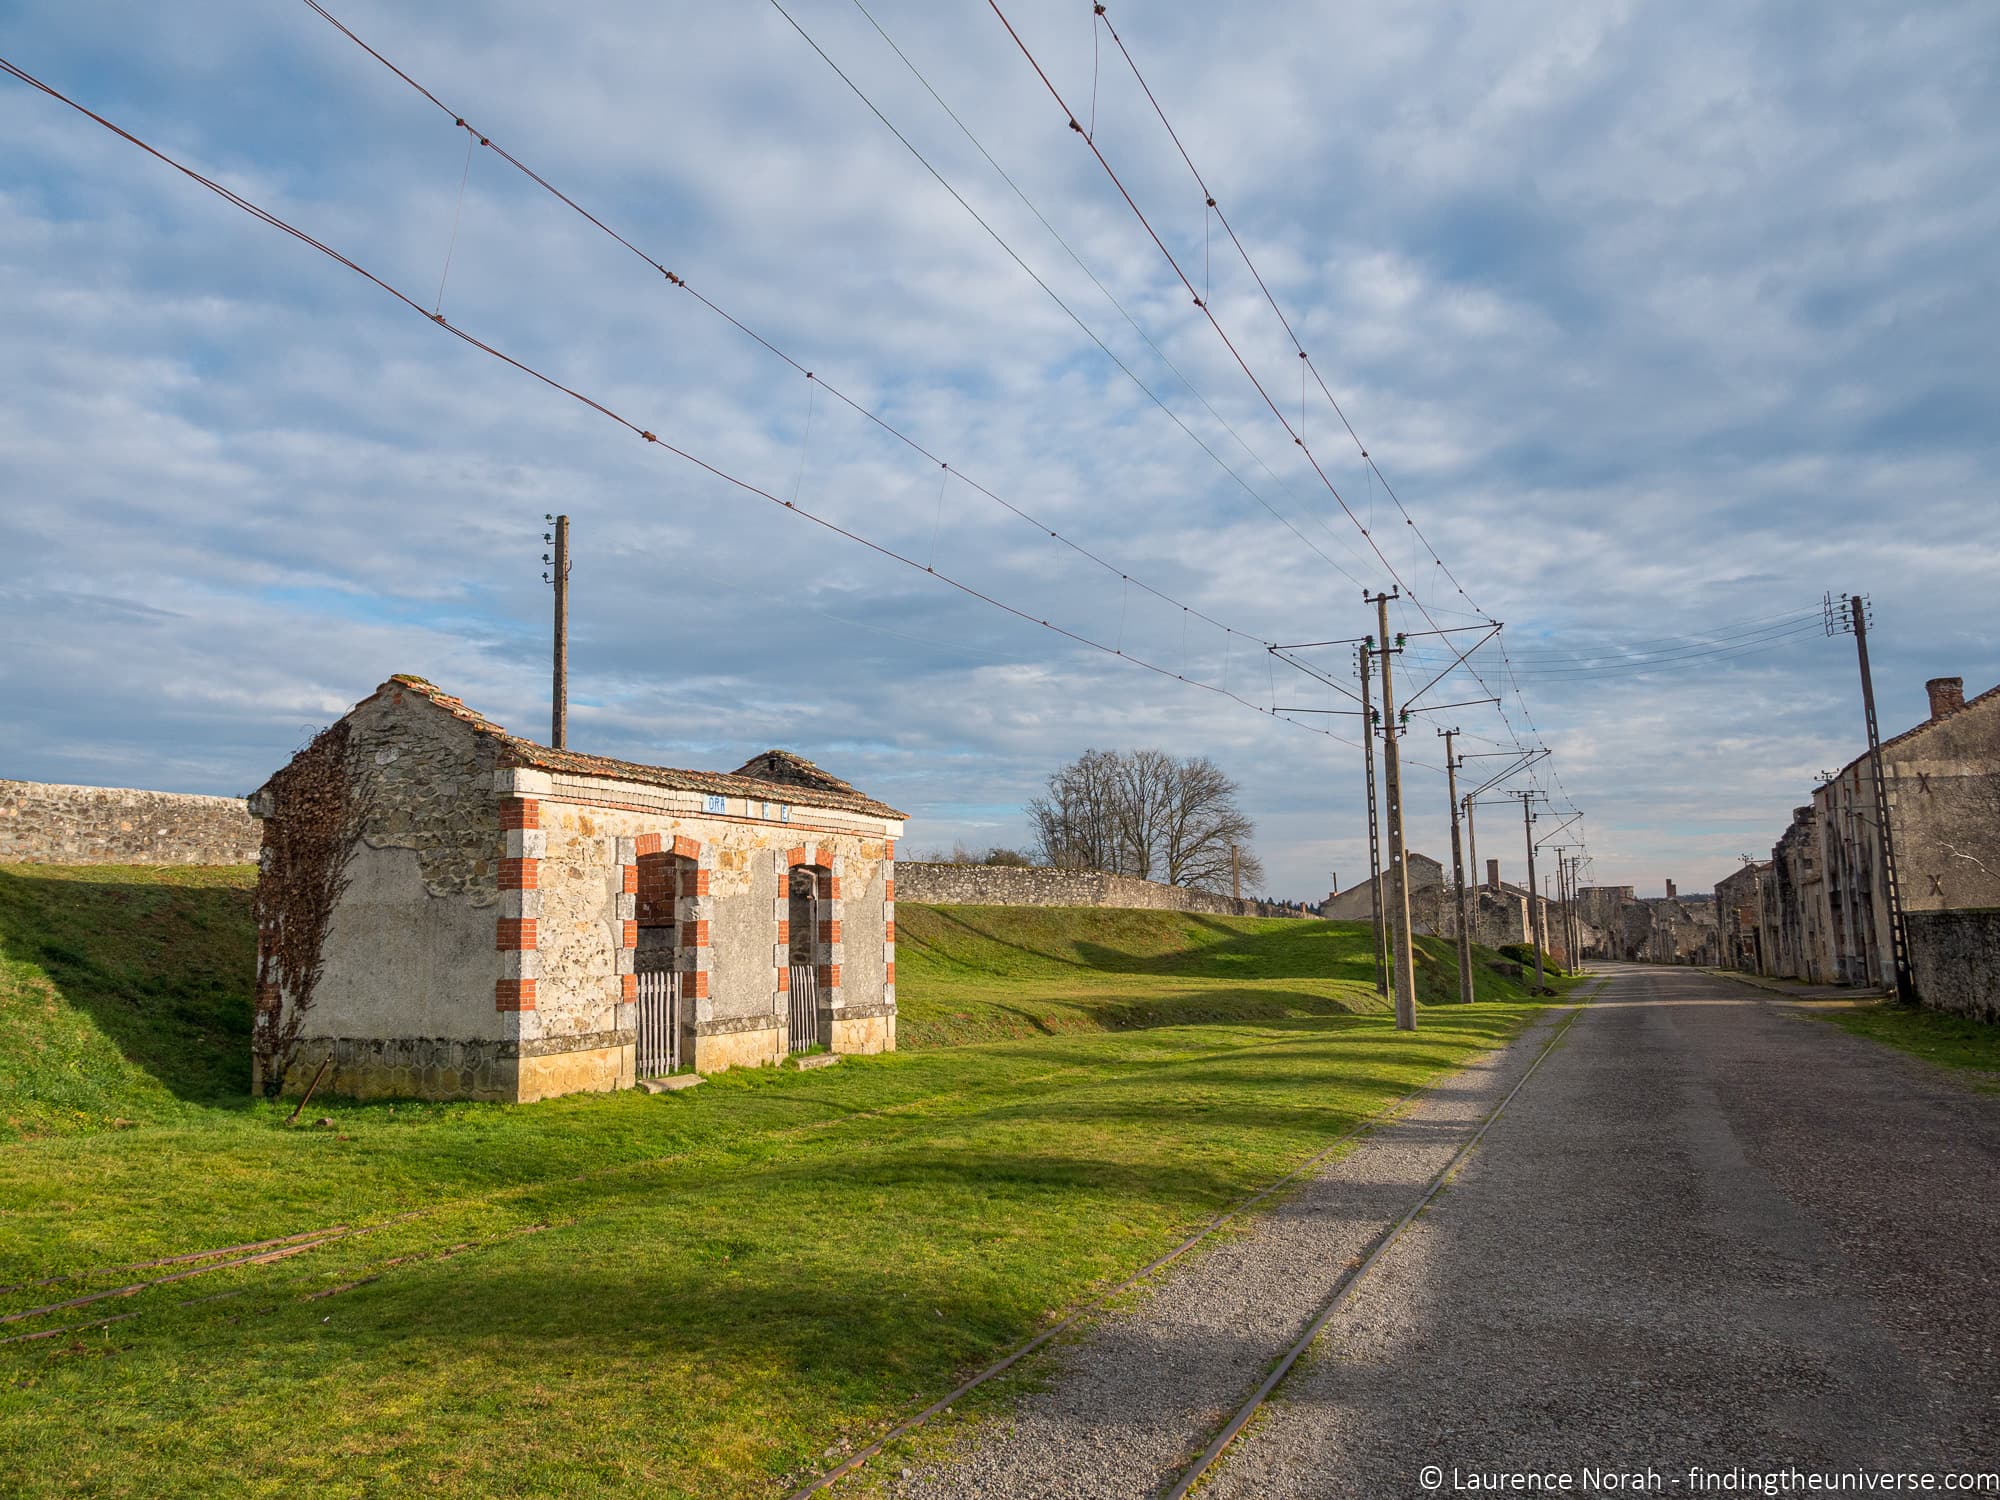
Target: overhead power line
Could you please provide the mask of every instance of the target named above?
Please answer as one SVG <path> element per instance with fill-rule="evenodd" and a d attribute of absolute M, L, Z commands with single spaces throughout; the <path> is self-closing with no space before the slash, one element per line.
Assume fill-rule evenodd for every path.
<path fill-rule="evenodd" d="M 992 153 L 861 0 L 851 0 L 857 10 L 988 164 L 1142 341 L 1248 457 L 1276 485 L 1285 490 L 1290 487 L 1181 369 L 1130 311 Z M 1307 514 L 1336 545 L 1348 545 L 1314 513 L 1308 507 Z M 1341 568 L 1343 575 L 1359 587 L 1361 581 Z M 1225 472 L 1243 483 L 1225 464 Z"/>
<path fill-rule="evenodd" d="M 1739 621 L 1720 623 L 1706 629 L 1676 635 L 1630 640 L 1612 640 L 1609 631 L 1581 631 L 1606 643 L 1597 651 L 1552 642 L 1545 648 L 1532 646 L 1516 649 L 1513 654 L 1523 663 L 1543 658 L 1566 658 L 1612 652 L 1642 653 L 1652 649 L 1669 649 L 1680 646 L 1708 643 L 1750 632 L 1762 626 L 1788 623 L 1809 617 L 1820 618 L 1823 614 L 1823 606 L 1815 605 Z"/>
<path fill-rule="evenodd" d="M 1214 192 L 1210 189 L 1106 11 L 1099 7 L 1104 25 L 1202 193 L 1205 202 L 1227 234 L 1316 385 L 1354 443 L 1367 468 L 1379 482 L 1415 536 L 1458 593 L 1476 611 L 1478 607 L 1422 533 L 1366 447 L 1317 368 L 1226 215 Z"/>
<path fill-rule="evenodd" d="M 1137 387 L 1241 486 L 1310 550 L 1342 576 L 1359 585 L 1358 580 L 1318 546 L 1226 463 L 1089 325 L 977 210 L 834 60 L 778 0 L 768 0 L 771 5 L 883 125 L 1018 266 Z M 318 10 L 315 0 L 304 0 Z"/>
<path fill-rule="evenodd" d="M 815 389 L 821 389 L 940 470 L 940 479 L 953 476 L 980 495 L 1114 577 L 1232 636 L 1262 645 L 1259 636 L 1236 629 L 1129 572 L 967 475 L 877 412 L 855 400 L 777 344 L 705 295 L 687 280 L 605 222 L 456 113 L 431 90 L 346 25 L 317 0 L 302 0 L 303 4 L 453 121 L 453 126 L 468 133 L 468 151 L 473 142 L 490 151 L 654 270 L 670 285 L 688 293 L 698 303 L 801 375 Z"/>
<path fill-rule="evenodd" d="M 1438 623 L 1422 596 L 1402 577 L 1374 534 L 1372 528 L 1361 521 L 1305 440 L 1304 435 L 1286 415 L 1266 384 L 1251 366 L 1247 358 L 1217 316 L 1209 299 L 1196 288 L 1191 278 L 1150 220 L 1097 143 L 1094 132 L 1086 130 L 1041 63 L 1011 22 L 997 0 L 988 0 L 989 6 L 1047 91 L 1065 116 L 1069 129 L 1081 139 L 1183 286 L 1194 306 L 1198 309 L 1272 414 L 1290 437 L 1309 466 L 1349 520 L 1361 534 L 1388 575 L 1397 585 L 1398 593 L 1415 605 L 1428 624 L 1435 629 Z M 1489 695 L 1499 699 L 1468 659 L 1471 647 L 1458 654 L 1456 665 L 1463 665 Z M 1310 360 L 1286 321 L 1286 329 L 1302 362 L 1309 366 Z M 1237 240 L 1239 250 L 1263 287 L 1264 281 Z M 1213 194 L 1201 185 L 1208 209 L 1217 208 Z M 1449 577 L 1451 572 L 1433 550 L 1432 555 L 1437 566 Z M 1404 511 L 1404 519 L 1414 532 L 1416 523 Z M 1454 582 L 1453 587 L 1471 604 L 1470 597 Z M 1514 733 L 1502 707 L 1502 721 Z M 1520 695 L 1518 680 L 1514 685 L 1516 696 Z M 1175 134 L 1175 144 L 1179 147 L 1179 137 Z M 1329 390 L 1326 398 L 1333 401 Z M 1196 172 L 1196 178 L 1200 184 L 1200 174 Z M 1155 111 L 1160 108 L 1154 99 Z M 1174 134 L 1169 122 L 1169 133 Z M 1264 291 L 1269 298 L 1268 286 Z M 1164 112 L 1160 111 L 1164 123 Z"/>
<path fill-rule="evenodd" d="M 1300 729 L 1348 744 L 1355 744 L 1331 732 L 1287 717 L 1221 686 L 1193 678 L 1033 614 L 792 501 L 787 501 L 659 436 L 604 403 L 461 329 L 440 313 L 427 310 L 404 291 L 341 252 L 165 152 L 2 57 L 0 70 L 82 115 L 251 216 L 293 238 L 357 274 L 415 314 L 467 344 L 594 411 L 633 434 L 738 489 L 795 514 L 882 557 L 937 580 L 962 593 L 1026 623 L 1037 626 L 1081 646 L 1128 661 L 1159 676 L 1183 682 Z"/>
<path fill-rule="evenodd" d="M 1817 610 L 1810 615 L 1753 630 L 1691 640 L 1674 648 L 1642 652 L 1613 647 L 1588 655 L 1550 656 L 1543 662 L 1516 662 L 1516 669 L 1522 676 L 1541 678 L 1633 672 L 1689 660 L 1753 651 L 1773 646 L 1821 627 Z M 1420 665 L 1438 658 L 1419 653 L 1414 657 Z"/>

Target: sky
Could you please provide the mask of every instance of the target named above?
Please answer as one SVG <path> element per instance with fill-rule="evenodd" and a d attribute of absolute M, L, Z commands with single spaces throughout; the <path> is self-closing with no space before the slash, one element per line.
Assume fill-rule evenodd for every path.
<path fill-rule="evenodd" d="M 1265 649 L 1372 632 L 1364 591 L 1398 588 L 1399 688 L 1423 686 L 1484 619 L 1505 627 L 1418 703 L 1502 699 L 1412 715 L 1404 746 L 1409 845 L 1449 858 L 1442 727 L 1469 753 L 1544 745 L 1542 839 L 1588 847 L 1587 882 L 1699 891 L 1772 843 L 1815 782 L 1863 748 L 1855 643 L 1818 625 L 1823 594 L 1865 593 L 1883 733 L 1924 718 L 1928 677 L 2000 682 L 2000 108 L 2000 16 L 1988 3 L 1403 5 L 1282 0 L 1256 7 L 1000 0 L 1070 119 L 987 0 L 739 0 L 731 5 L 325 2 L 339 20 L 439 100 L 428 101 L 302 2 L 4 0 L 0 56 L 401 289 L 415 309 L 43 94 L 0 75 L 0 694 L 0 776 L 237 795 L 394 672 L 421 673 L 517 733 L 547 737 L 551 592 L 542 581 L 545 514 L 573 517 L 571 747 L 647 762 L 728 770 L 770 745 L 792 748 L 911 814 L 903 852 L 1024 843 L 1023 805 L 1059 765 L 1094 746 L 1213 756 L 1240 784 L 1274 896 L 1311 899 L 1367 873 L 1358 722 L 1350 699 Z M 1479 808 L 1479 854 L 1521 879 L 1520 775 Z M 630 421 L 628 427 L 441 328 L 431 315 Z M 1107 28 L 1114 27 L 1228 224 L 1225 230 Z M 1294 654 L 1352 689 L 1351 645 Z"/>

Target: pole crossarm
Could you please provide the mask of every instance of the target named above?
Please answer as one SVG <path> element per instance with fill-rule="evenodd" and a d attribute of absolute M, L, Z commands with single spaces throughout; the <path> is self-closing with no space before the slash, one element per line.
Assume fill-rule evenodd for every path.
<path fill-rule="evenodd" d="M 1486 631 L 1480 638 L 1455 655 L 1454 659 L 1422 688 L 1405 700 L 1405 708 L 1409 707 L 1465 662 L 1468 656 L 1499 633 L 1501 626 L 1496 623 L 1488 627 L 1472 627 Z"/>
<path fill-rule="evenodd" d="M 1311 678 L 1338 691 L 1358 703 L 1361 697 L 1340 681 L 1308 663 L 1302 662 L 1287 654 L 1290 648 L 1274 646 L 1266 648 L 1270 653 Z"/>
<path fill-rule="evenodd" d="M 1450 703 L 1427 705 L 1417 708 L 1411 708 L 1406 705 L 1402 712 L 1427 713 L 1468 706 L 1479 706 L 1498 703 L 1502 701 L 1497 695 L 1471 700 L 1461 700 Z"/>
<path fill-rule="evenodd" d="M 1550 753 L 1545 749 L 1522 753 L 1517 764 L 1510 766 L 1497 773 L 1467 795 L 1475 799 L 1485 792 L 1496 786 L 1535 763 L 1537 759 L 1545 757 Z"/>
<path fill-rule="evenodd" d="M 1582 818 L 1583 814 L 1579 812 L 1566 819 L 1554 829 L 1536 841 L 1538 847 L 1543 845 Z M 1563 849 L 1576 846 L 1555 846 Z"/>
<path fill-rule="evenodd" d="M 1406 638 L 1416 638 L 1450 634 L 1481 630 L 1499 630 L 1504 626 L 1504 622 L 1487 620 L 1479 624 L 1454 627 L 1446 627 L 1429 630 L 1403 632 Z"/>

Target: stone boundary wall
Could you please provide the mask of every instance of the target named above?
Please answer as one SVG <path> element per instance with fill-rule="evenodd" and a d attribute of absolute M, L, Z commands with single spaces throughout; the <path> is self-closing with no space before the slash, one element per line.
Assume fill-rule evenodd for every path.
<path fill-rule="evenodd" d="M 1299 916 L 1303 914 L 1249 899 L 1241 900 L 1146 880 L 1092 871 L 898 861 L 896 868 L 896 900 L 926 904 L 1091 907 L 1168 910 L 1242 916 Z"/>
<path fill-rule="evenodd" d="M 2000 909 L 1987 908 L 1906 913 L 1914 979 L 1921 1003 L 1927 1008 L 1969 1016 L 1991 1022 L 2000 1022 Z"/>
<path fill-rule="evenodd" d="M 261 827 L 249 814 L 244 798 L 0 780 L 0 862 L 79 864 L 249 864 L 258 861 Z"/>

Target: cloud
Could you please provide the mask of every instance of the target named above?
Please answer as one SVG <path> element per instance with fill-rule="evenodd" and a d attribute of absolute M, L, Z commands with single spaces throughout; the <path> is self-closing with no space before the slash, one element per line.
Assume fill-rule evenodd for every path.
<path fill-rule="evenodd" d="M 1065 302 L 1223 462 L 1201 451 L 979 227 L 770 8 L 341 5 L 338 13 L 470 119 L 700 291 L 952 466 L 946 472 L 828 394 L 483 150 L 440 114 L 309 13 L 226 0 L 88 10 L 43 0 L 18 8 L 7 55 L 395 280 L 459 324 L 705 459 L 1025 611 L 1019 620 L 741 492 L 443 334 L 358 279 L 10 80 L 0 91 L 0 293 L 11 316 L 0 387 L 6 715 L 0 741 L 8 774 L 235 792 L 393 670 L 420 670 L 522 732 L 546 722 L 542 514 L 576 517 L 575 742 L 632 757 L 722 766 L 789 743 L 913 813 L 918 844 L 1020 842 L 1019 804 L 1052 768 L 1092 744 L 1214 754 L 1243 784 L 1277 893 L 1306 896 L 1365 864 L 1357 750 L 1039 629 L 1041 618 L 1262 706 L 1350 706 L 1253 647 L 1372 630 L 1358 592 L 1390 580 L 999 28 L 976 12 L 885 4 L 876 15 L 1174 367 L 1132 329 L 855 11 L 805 6 L 799 20 Z M 1451 15 L 1286 0 L 1229 29 L 1189 3 L 1112 16 L 1343 409 L 1468 597 L 1446 581 L 1319 395 L 1112 47 L 1098 52 L 1096 140 L 1390 563 L 1442 625 L 1504 618 L 1514 670 L 1489 646 L 1431 699 L 1507 698 L 1443 716 L 1479 736 L 1548 743 L 1550 792 L 1583 806 L 1598 879 L 1699 888 L 1772 840 L 1816 773 L 1851 758 L 1860 736 L 1850 643 L 1806 633 L 1640 675 L 1566 674 L 1554 653 L 1684 637 L 1814 604 L 1825 589 L 1870 591 L 1885 728 L 1920 718 L 1926 676 L 1998 679 L 1995 322 L 1993 28 L 1980 7 L 1524 6 Z M 1091 35 L 1071 6 L 1038 0 L 1008 10 L 1073 102 L 1091 96 Z M 1412 844 L 1446 848 L 1436 720 L 1410 734 Z M 970 479 L 1079 542 L 1109 569 L 979 494 Z M 1124 574 L 1245 632 L 1234 642 Z M 1391 629 L 1428 630 L 1425 611 L 1399 604 Z M 1351 740 L 1352 718 L 1299 715 Z"/>

